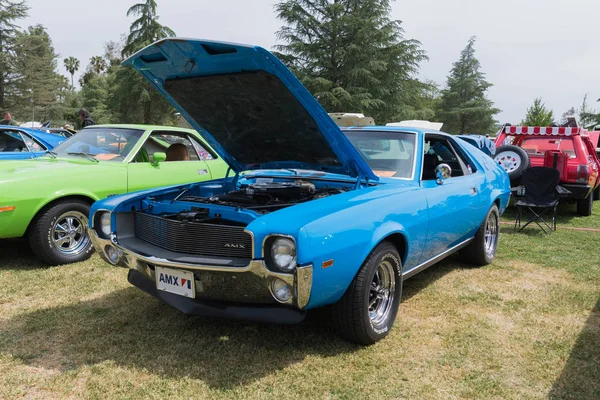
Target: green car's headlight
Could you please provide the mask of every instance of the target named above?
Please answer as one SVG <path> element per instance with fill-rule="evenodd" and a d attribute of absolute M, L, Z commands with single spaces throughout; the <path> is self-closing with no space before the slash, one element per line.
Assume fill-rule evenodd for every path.
<path fill-rule="evenodd" d="M 283 272 L 292 272 L 296 267 L 296 246 L 293 240 L 285 237 L 278 237 L 271 242 L 270 255 L 270 260 L 275 267 Z"/>

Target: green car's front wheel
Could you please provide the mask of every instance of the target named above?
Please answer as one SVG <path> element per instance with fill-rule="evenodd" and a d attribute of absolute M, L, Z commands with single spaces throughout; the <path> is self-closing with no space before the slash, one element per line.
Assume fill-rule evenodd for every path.
<path fill-rule="evenodd" d="M 83 261 L 89 258 L 94 250 L 87 232 L 88 215 L 90 209 L 89 204 L 79 200 L 64 200 L 56 203 L 42 212 L 36 219 L 29 231 L 29 240 L 30 246 L 35 255 L 44 262 L 50 265 L 58 265 Z"/>

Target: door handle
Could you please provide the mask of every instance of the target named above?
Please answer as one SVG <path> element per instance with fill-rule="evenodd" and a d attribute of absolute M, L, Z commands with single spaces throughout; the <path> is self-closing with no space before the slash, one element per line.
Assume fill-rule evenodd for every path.
<path fill-rule="evenodd" d="M 475 187 L 471 187 L 470 190 L 470 195 L 473 196 L 477 194 L 477 189 Z"/>

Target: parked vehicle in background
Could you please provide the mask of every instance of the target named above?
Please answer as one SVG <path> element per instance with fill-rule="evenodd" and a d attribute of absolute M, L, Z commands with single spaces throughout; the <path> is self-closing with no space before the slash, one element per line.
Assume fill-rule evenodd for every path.
<path fill-rule="evenodd" d="M 161 186 L 194 182 L 223 177 L 228 167 L 194 130 L 157 126 L 129 125 L 97 125 L 85 129 L 56 147 L 53 152 L 32 160 L 6 161 L 0 162 L 0 239 L 27 236 L 34 253 L 44 262 L 53 265 L 82 261 L 89 257 L 93 249 L 86 228 L 90 205 L 95 201 L 110 196 Z"/>
<path fill-rule="evenodd" d="M 65 141 L 64 137 L 37 130 L 5 125 L 7 126 L 0 126 L 0 160 L 7 160 L 28 159 L 42 156 L 48 151 L 53 149 L 56 146 Z"/>
<path fill-rule="evenodd" d="M 90 234 L 97 250 L 106 262 L 129 269 L 128 280 L 132 284 L 185 313 L 281 323 L 300 323 L 308 309 L 328 306 L 340 335 L 356 343 L 371 344 L 387 336 L 396 318 L 404 281 L 460 249 L 462 258 L 479 266 L 493 261 L 499 240 L 499 219 L 510 198 L 508 175 L 490 158 L 467 143 L 438 131 L 423 128 L 367 126 L 341 130 L 300 82 L 274 55 L 259 47 L 174 38 L 162 40 L 142 50 L 125 62 L 143 75 L 183 114 L 231 167 L 231 174 L 224 179 L 147 191 L 109 198 L 94 204 L 90 214 Z"/>
<path fill-rule="evenodd" d="M 600 126 L 598 126 L 594 128 L 596 129 L 596 130 L 589 132 L 590 139 L 592 143 L 593 146 L 596 147 L 596 152 L 598 156 L 599 160 L 600 158 Z"/>
<path fill-rule="evenodd" d="M 560 185 L 572 193 L 567 197 L 577 202 L 577 214 L 588 217 L 592 211 L 594 196 L 598 197 L 600 184 L 600 160 L 596 152 L 596 144 L 594 144 L 588 131 L 578 127 L 544 127 L 506 126 L 499 134 L 496 139 L 497 151 L 494 160 L 508 172 L 512 185 L 516 187 L 524 170 L 530 166 L 544 166 L 557 168 L 560 172 Z"/>
<path fill-rule="evenodd" d="M 44 132 L 49 133 L 67 138 L 71 137 L 72 136 L 77 133 L 77 131 L 65 128 L 60 127 L 58 128 L 35 128 L 38 129 Z"/>
<path fill-rule="evenodd" d="M 466 135 L 457 135 L 457 137 L 465 141 L 474 146 L 483 152 L 490 157 L 494 157 L 496 150 L 496 146 L 494 141 L 483 135 L 468 134 Z"/>
<path fill-rule="evenodd" d="M 375 125 L 374 119 L 371 117 L 367 117 L 361 113 L 329 113 L 328 115 L 333 119 L 336 124 L 341 127 L 360 126 L 371 126 Z"/>
<path fill-rule="evenodd" d="M 24 127 L 32 129 L 43 128 L 44 126 L 43 124 L 37 121 L 30 121 L 22 123 L 18 126 L 23 127 Z"/>
<path fill-rule="evenodd" d="M 495 143 L 487 137 L 483 135 L 469 134 L 462 135 L 455 135 L 458 137 L 477 148 L 489 156 L 494 156 L 496 149 Z M 423 120 L 403 120 L 405 121 L 387 123 L 386 126 L 417 127 L 432 130 L 442 130 L 443 122 L 434 122 Z"/>

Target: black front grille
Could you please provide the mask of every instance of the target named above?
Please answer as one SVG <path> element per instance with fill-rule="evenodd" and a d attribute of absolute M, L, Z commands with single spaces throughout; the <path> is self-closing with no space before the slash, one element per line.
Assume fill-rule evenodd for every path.
<path fill-rule="evenodd" d="M 135 215 L 135 237 L 154 245 L 173 252 L 204 256 L 252 259 L 252 238 L 250 234 L 244 231 L 244 227 L 213 224 L 177 221 L 137 211 Z"/>

